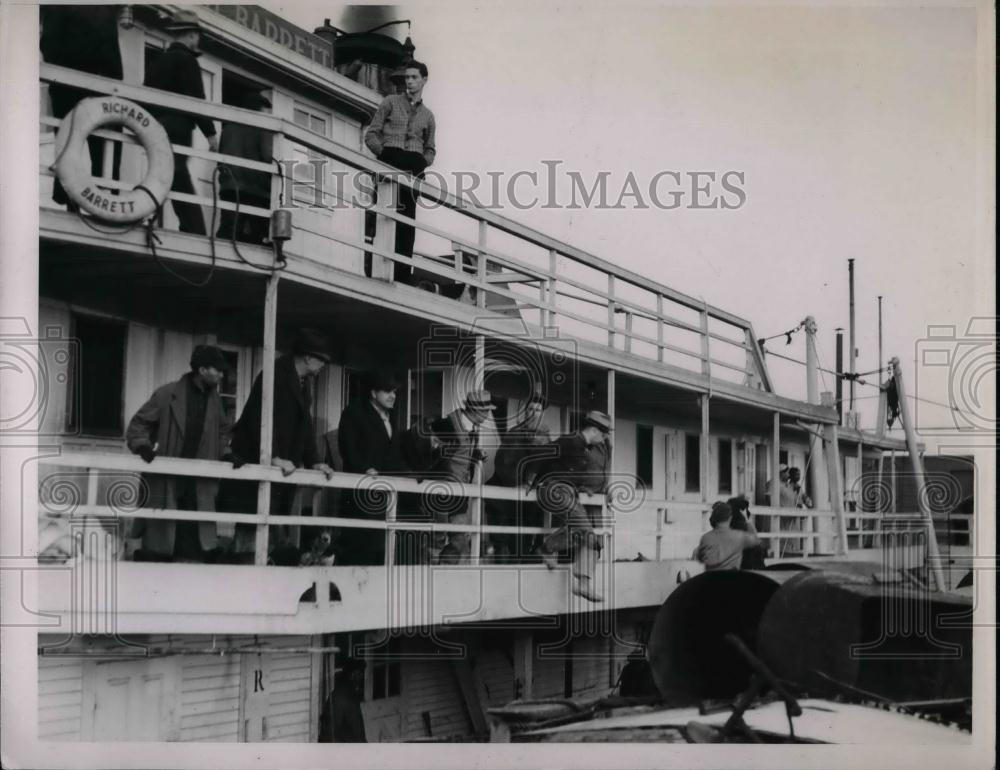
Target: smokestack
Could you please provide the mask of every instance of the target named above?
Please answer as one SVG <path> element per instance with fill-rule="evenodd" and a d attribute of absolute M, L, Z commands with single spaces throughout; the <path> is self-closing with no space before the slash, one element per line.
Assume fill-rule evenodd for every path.
<path fill-rule="evenodd" d="M 384 24 L 405 17 L 399 7 L 394 5 L 352 5 L 345 7 L 339 18 L 332 23 L 346 33 L 358 33 L 367 31 Z M 406 26 L 390 26 L 378 31 L 381 33 L 396 38 L 402 43 L 406 33 Z"/>

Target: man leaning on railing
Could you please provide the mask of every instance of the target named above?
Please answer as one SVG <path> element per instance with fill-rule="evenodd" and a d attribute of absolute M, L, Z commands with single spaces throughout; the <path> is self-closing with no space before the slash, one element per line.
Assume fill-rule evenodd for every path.
<path fill-rule="evenodd" d="M 330 480 L 335 472 L 328 464 L 319 461 L 312 414 L 311 382 L 330 360 L 326 338 L 315 330 L 303 329 L 298 334 L 291 352 L 281 356 L 274 362 L 271 463 L 288 476 L 300 468 L 319 470 Z M 232 446 L 234 467 L 261 461 L 262 377 L 260 373 L 256 378 L 243 411 L 233 430 Z M 257 483 L 226 480 L 220 493 L 220 501 L 227 512 L 252 513 L 257 509 Z M 293 484 L 272 484 L 270 513 L 280 515 L 291 514 L 298 495 L 298 487 Z M 300 556 L 297 545 L 290 542 L 288 533 L 283 528 L 271 555 L 275 562 L 287 566 L 299 565 Z M 253 539 L 248 525 L 237 525 L 237 552 L 247 554 L 252 546 Z"/>
<path fill-rule="evenodd" d="M 191 370 L 177 381 L 160 387 L 130 420 L 126 433 L 128 449 L 151 465 L 158 456 L 206 460 L 229 459 L 229 424 L 217 388 L 227 364 L 219 348 L 200 344 L 194 349 L 190 361 Z M 135 553 L 136 561 L 215 561 L 222 555 L 215 522 L 202 522 L 135 519 L 131 537 L 141 538 L 142 548 Z M 179 510 L 214 511 L 219 481 L 215 479 L 146 474 L 143 479 L 146 492 L 143 507 Z"/>

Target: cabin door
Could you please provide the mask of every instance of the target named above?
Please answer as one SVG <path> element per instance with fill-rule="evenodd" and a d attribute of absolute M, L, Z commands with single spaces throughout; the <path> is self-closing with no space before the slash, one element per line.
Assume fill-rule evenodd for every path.
<path fill-rule="evenodd" d="M 91 683 L 85 690 L 93 701 L 84 705 L 84 734 L 92 741 L 126 740 L 131 741 L 161 741 L 178 740 L 180 730 L 179 705 L 179 672 L 175 659 L 161 658 L 152 660 L 93 663 L 85 674 Z"/>

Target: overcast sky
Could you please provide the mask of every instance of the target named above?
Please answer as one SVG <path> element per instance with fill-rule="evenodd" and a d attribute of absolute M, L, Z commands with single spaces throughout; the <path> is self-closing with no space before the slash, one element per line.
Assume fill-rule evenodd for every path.
<path fill-rule="evenodd" d="M 993 271 L 976 236 L 977 209 L 984 207 L 982 164 L 991 162 L 977 118 L 977 94 L 986 93 L 977 64 L 977 13 L 971 8 L 689 7 L 654 4 L 456 4 L 399 6 L 398 18 L 410 18 L 417 57 L 431 68 L 424 100 L 437 117 L 439 172 L 543 171 L 542 160 L 559 160 L 588 179 L 606 169 L 615 199 L 630 170 L 644 189 L 656 171 L 743 171 L 746 203 L 736 210 L 577 210 L 537 208 L 503 213 L 596 254 L 750 319 L 759 337 L 793 327 L 809 313 L 818 319 L 821 363 L 834 368 L 834 327 L 848 325 L 847 258 L 856 258 L 859 370 L 876 367 L 876 295 L 884 294 L 885 356 L 900 355 L 908 381 L 929 398 L 948 400 L 946 386 L 922 387 L 928 376 L 914 371 L 915 345 L 930 324 L 955 324 L 961 336 Z M 329 16 L 336 25 L 342 10 L 327 3 L 267 4 L 268 8 L 311 30 Z M 941 425 L 947 415 L 923 404 L 917 413 L 927 425 Z M 874 427 L 874 398 L 859 402 L 865 427 Z M 803 357 L 801 334 L 790 349 L 772 341 L 773 349 Z"/>

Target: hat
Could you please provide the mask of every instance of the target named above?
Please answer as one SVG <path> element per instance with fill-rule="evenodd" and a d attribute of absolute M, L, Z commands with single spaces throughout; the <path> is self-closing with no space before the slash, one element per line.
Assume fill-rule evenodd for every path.
<path fill-rule="evenodd" d="M 247 91 L 242 98 L 242 106 L 249 109 L 253 109 L 266 108 L 270 109 L 272 106 L 270 99 L 261 92 L 257 91 Z"/>
<path fill-rule="evenodd" d="M 318 331 L 311 329 L 301 329 L 298 334 L 293 344 L 293 352 L 297 355 L 309 355 L 322 360 L 328 364 L 331 360 L 328 350 L 328 346 L 326 337 Z"/>
<path fill-rule="evenodd" d="M 169 32 L 176 34 L 192 30 L 201 32 L 201 27 L 199 19 L 196 13 L 191 10 L 184 9 L 177 12 L 166 25 L 165 29 Z"/>
<path fill-rule="evenodd" d="M 218 370 L 222 371 L 228 369 L 228 364 L 221 350 L 217 347 L 210 345 L 199 345 L 194 348 L 191 356 L 190 363 L 192 370 L 196 370 L 202 367 L 213 367 Z"/>
<path fill-rule="evenodd" d="M 720 501 L 715 503 L 712 507 L 709 521 L 712 526 L 732 518 L 732 510 L 728 504 Z"/>
<path fill-rule="evenodd" d="M 470 409 L 488 410 L 492 411 L 496 408 L 492 401 L 492 394 L 486 390 L 477 390 L 468 393 L 465 400 L 465 408 Z"/>
<path fill-rule="evenodd" d="M 399 385 L 399 381 L 394 371 L 387 369 L 376 369 L 368 373 L 365 378 L 366 388 L 369 390 L 389 391 L 398 389 Z"/>
<path fill-rule="evenodd" d="M 611 419 L 609 415 L 601 411 L 593 410 L 587 413 L 582 422 L 581 427 L 593 426 L 605 433 L 611 432 Z"/>

